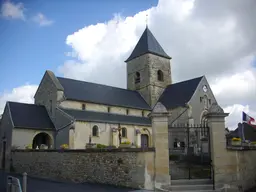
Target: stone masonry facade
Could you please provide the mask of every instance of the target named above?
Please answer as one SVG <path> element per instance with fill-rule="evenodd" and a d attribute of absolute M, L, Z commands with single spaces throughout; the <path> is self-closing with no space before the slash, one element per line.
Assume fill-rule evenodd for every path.
<path fill-rule="evenodd" d="M 45 151 L 37 150 L 16 150 L 12 152 L 12 161 L 15 172 L 21 173 L 26 172 L 32 176 L 37 176 L 42 178 L 55 179 L 60 179 L 64 181 L 70 181 L 78 183 L 88 182 L 108 184 L 136 188 L 141 188 L 152 189 L 152 185 L 154 166 L 154 149 L 151 148 L 143 151 L 140 149 L 106 149 L 99 150 L 95 149 L 81 150 L 71 150 L 63 151 L 49 150 Z"/>
<path fill-rule="evenodd" d="M 44 76 L 34 97 L 35 99 L 35 104 L 44 105 L 46 108 L 53 121 L 55 120 L 55 112 L 58 101 L 58 90 L 56 86 L 53 81 L 52 77 L 50 76 L 55 76 L 49 73 L 53 73 L 47 71 Z"/>
<path fill-rule="evenodd" d="M 256 185 L 256 165 L 255 161 L 256 157 L 256 148 L 248 148 L 247 146 L 247 149 L 243 147 L 230 147 L 224 152 L 226 152 L 225 157 L 225 161 L 222 162 L 215 171 L 216 171 L 215 175 L 222 175 L 221 180 L 222 184 L 223 183 L 229 184 L 232 188 L 239 190 L 239 189 L 244 191 L 253 187 Z M 219 182 L 218 180 L 217 183 Z"/>
<path fill-rule="evenodd" d="M 162 57 L 160 57 L 149 53 L 132 60 L 127 63 L 127 88 L 131 90 L 137 90 L 143 97 L 148 104 L 152 107 L 154 106 L 162 93 L 166 87 L 172 83 L 171 72 L 170 60 Z M 157 71 L 160 70 L 163 72 L 164 81 L 158 81 L 157 78 Z M 140 83 L 135 83 L 135 78 L 136 72 L 140 72 Z"/>

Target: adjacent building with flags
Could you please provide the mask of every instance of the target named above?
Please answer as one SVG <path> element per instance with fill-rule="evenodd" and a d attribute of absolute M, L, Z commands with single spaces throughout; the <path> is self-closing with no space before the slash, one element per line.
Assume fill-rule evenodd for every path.
<path fill-rule="evenodd" d="M 251 125 L 251 126 L 256 128 L 256 123 L 255 119 L 249 116 L 249 115 L 244 112 L 243 111 L 242 118 L 243 122 L 248 124 Z"/>
<path fill-rule="evenodd" d="M 244 141 L 248 141 L 251 142 L 256 141 L 256 129 L 248 124 L 244 122 L 245 123 L 239 123 L 236 129 L 235 130 L 231 130 L 226 134 L 227 144 L 228 145 L 232 144 L 231 143 L 232 138 L 240 138 Z"/>
<path fill-rule="evenodd" d="M 232 138 L 242 138 L 240 139 L 244 142 L 251 142 L 256 141 L 256 124 L 255 119 L 251 117 L 247 114 L 244 112 L 242 112 L 242 123 L 238 123 L 238 126 L 235 130 L 231 131 L 230 131 L 226 134 L 227 142 L 228 145 L 232 143 L 231 142 Z"/>

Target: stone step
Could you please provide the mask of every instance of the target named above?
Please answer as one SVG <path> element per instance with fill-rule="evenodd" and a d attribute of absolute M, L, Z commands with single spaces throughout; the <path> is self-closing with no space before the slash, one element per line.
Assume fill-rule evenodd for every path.
<path fill-rule="evenodd" d="M 181 180 L 171 180 L 171 184 L 172 186 L 175 185 L 198 185 L 209 184 L 213 184 L 213 181 L 210 179 L 190 179 L 192 180 L 187 179 L 183 179 Z"/>
<path fill-rule="evenodd" d="M 171 190 L 173 191 L 169 190 L 165 190 L 157 189 L 155 191 L 151 190 L 140 190 L 128 191 L 131 192 L 220 192 L 216 190 L 195 190 L 197 191 L 194 190 L 190 191 L 192 190 L 186 191 L 175 191 Z"/>
<path fill-rule="evenodd" d="M 169 189 L 172 191 L 193 191 L 208 190 L 213 190 L 213 185 L 211 184 L 200 184 L 202 185 L 198 184 L 194 184 L 190 185 L 171 185 Z"/>
<path fill-rule="evenodd" d="M 172 191 L 174 190 L 170 191 L 171 192 L 220 192 L 216 190 L 194 190 L 190 191 L 192 190 L 184 191 Z"/>
<path fill-rule="evenodd" d="M 157 189 L 155 190 L 138 190 L 128 191 L 131 192 L 222 192 L 222 191 L 221 189 L 217 190 L 189 190 L 179 191 L 178 189 L 178 191 L 163 189 Z"/>

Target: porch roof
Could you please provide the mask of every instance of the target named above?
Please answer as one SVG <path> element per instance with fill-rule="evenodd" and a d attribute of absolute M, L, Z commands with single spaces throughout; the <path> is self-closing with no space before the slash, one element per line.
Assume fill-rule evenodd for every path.
<path fill-rule="evenodd" d="M 50 130 L 55 128 L 49 116 L 45 107 L 40 105 L 22 103 L 14 102 L 8 102 L 8 104 L 10 111 L 10 115 L 15 128 L 20 128 L 39 129 L 50 129 Z"/>
<path fill-rule="evenodd" d="M 151 122 L 150 118 L 146 117 L 142 117 L 125 115 L 121 115 L 117 114 L 100 112 L 88 111 L 79 110 L 67 109 L 63 109 L 62 107 L 62 110 L 71 116 L 74 117 L 75 120 L 82 121 L 100 122 L 107 123 L 120 123 L 125 124 L 140 125 L 151 126 Z"/>

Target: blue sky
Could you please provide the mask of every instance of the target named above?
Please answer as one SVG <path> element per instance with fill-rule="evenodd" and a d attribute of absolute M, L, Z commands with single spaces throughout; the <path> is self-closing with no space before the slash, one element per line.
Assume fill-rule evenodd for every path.
<path fill-rule="evenodd" d="M 63 1 L 59 0 L 28 0 L 20 1 L 12 0 L 13 5 L 22 2 L 25 9 L 24 14 L 26 18 L 26 22 L 20 19 L 14 19 L 2 17 L 0 19 L 0 31 L 1 35 L 0 42 L 0 57 L 1 61 L 0 82 L 0 93 L 4 91 L 17 87 L 26 83 L 35 84 L 39 84 L 40 81 L 46 69 L 54 71 L 58 75 L 62 75 L 57 72 L 57 67 L 63 64 L 68 58 L 64 54 L 72 49 L 65 44 L 67 36 L 82 28 L 87 25 L 96 24 L 100 22 L 105 22 L 111 19 L 115 13 L 120 13 L 124 16 L 133 15 L 140 11 L 145 10 L 157 4 L 157 0 L 145 0 L 140 1 L 134 0 L 85 0 L 67 0 Z M 39 13 L 43 14 L 49 20 L 53 21 L 52 25 L 41 26 L 37 23 L 33 22 L 32 18 Z M 1 4 L 7 1 L 2 0 Z"/>
<path fill-rule="evenodd" d="M 228 125 L 234 128 L 241 119 L 242 110 L 246 112 L 251 116 L 256 117 L 256 104 L 255 100 L 256 90 L 256 49 L 255 45 L 256 37 L 254 31 L 256 31 L 255 19 L 256 15 L 254 0 L 247 0 L 242 3 L 238 0 L 214 0 L 81 0 L 0 0 L 0 63 L 1 67 L 0 74 L 0 115 L 7 101 L 34 103 L 33 97 L 44 73 L 48 69 L 53 71 L 56 75 L 125 88 L 126 84 L 126 67 L 124 61 L 129 55 L 145 28 L 146 15 L 148 15 L 148 26 L 168 55 L 172 56 L 171 65 L 171 73 L 173 82 L 189 79 L 200 76 L 205 75 L 220 105 L 231 114 L 228 118 Z M 68 57 L 64 53 L 74 53 L 75 57 Z M 122 17 L 113 17 L 116 13 L 121 14 Z"/>

